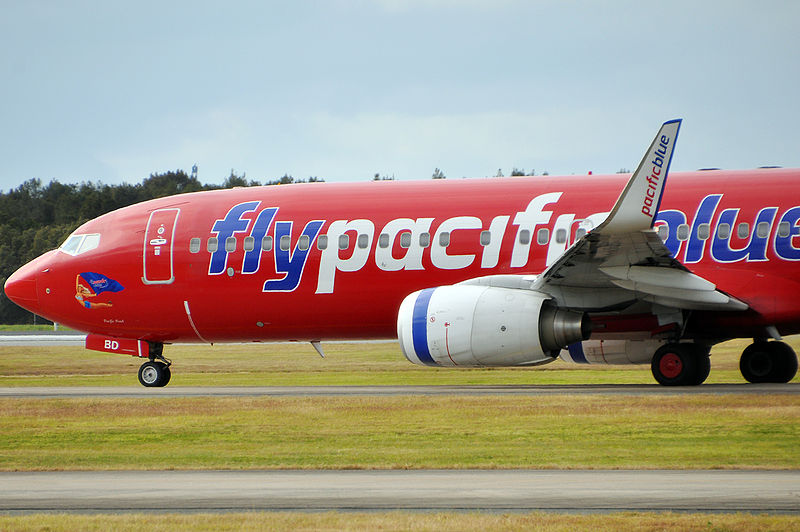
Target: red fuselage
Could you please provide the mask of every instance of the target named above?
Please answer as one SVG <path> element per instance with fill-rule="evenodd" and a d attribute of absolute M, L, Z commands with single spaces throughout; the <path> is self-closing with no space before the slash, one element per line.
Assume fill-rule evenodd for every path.
<path fill-rule="evenodd" d="M 162 198 L 115 211 L 84 224 L 74 235 L 95 235 L 80 246 L 47 253 L 16 272 L 5 287 L 12 300 L 49 319 L 94 334 L 161 342 L 197 342 L 395 338 L 398 307 L 405 296 L 416 290 L 493 274 L 538 274 L 581 234 L 599 224 L 615 203 L 629 175 L 589 176 L 508 178 L 332 184 L 328 183 L 231 189 Z M 800 170 L 766 169 L 749 171 L 710 171 L 670 174 L 656 222 L 675 257 L 694 273 L 716 284 L 717 288 L 750 305 L 745 312 L 695 312 L 685 334 L 718 339 L 759 335 L 769 325 L 783 334 L 800 333 Z"/>

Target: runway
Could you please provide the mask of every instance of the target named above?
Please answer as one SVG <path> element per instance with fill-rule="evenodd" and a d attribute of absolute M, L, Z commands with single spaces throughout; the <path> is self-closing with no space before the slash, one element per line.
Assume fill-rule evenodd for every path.
<path fill-rule="evenodd" d="M 257 397 L 262 396 L 285 397 L 348 396 L 454 395 L 464 396 L 503 395 L 535 396 L 564 394 L 579 395 L 688 395 L 707 394 L 718 395 L 741 394 L 800 394 L 800 383 L 776 384 L 707 384 L 690 387 L 665 387 L 654 383 L 646 385 L 616 384 L 596 385 L 416 385 L 368 386 L 213 386 L 206 387 L 170 386 L 163 388 L 146 388 L 141 386 L 111 387 L 94 386 L 76 387 L 0 387 L 0 398 L 152 398 L 179 397 Z"/>
<path fill-rule="evenodd" d="M 191 512 L 195 511 L 320 510 L 363 511 L 386 510 L 423 510 L 564 511 L 571 512 L 636 510 L 640 511 L 751 512 L 800 513 L 800 471 L 646 471 L 452 470 L 294 471 L 202 471 L 46 472 L 0 473 L 0 511 L 6 513 L 52 511 L 87 512 L 147 511 Z"/>

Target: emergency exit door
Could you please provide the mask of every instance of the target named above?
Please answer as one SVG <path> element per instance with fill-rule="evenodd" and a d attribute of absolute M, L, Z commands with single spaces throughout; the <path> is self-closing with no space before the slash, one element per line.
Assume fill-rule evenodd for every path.
<path fill-rule="evenodd" d="M 151 212 L 145 232 L 143 259 L 143 283 L 148 284 L 169 284 L 174 281 L 173 258 L 174 239 L 176 224 L 180 210 L 176 208 L 169 209 L 159 209 Z"/>

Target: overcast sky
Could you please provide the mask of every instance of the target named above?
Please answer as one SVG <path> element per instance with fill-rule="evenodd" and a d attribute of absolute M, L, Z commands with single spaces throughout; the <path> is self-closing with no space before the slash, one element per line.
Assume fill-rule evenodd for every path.
<path fill-rule="evenodd" d="M 4 0 L 0 12 L 0 189 L 7 190 L 33 177 L 70 183 L 88 180 L 107 183 L 138 182 L 152 173 L 198 166 L 201 182 L 220 183 L 232 170 L 262 182 L 288 173 L 300 179 L 315 175 L 330 181 L 364 181 L 377 172 L 404 180 L 429 178 L 437 166 L 450 178 L 494 175 L 500 166 L 507 175 L 513 167 L 554 174 L 607 173 L 635 166 L 663 120 L 685 118 L 672 170 L 691 170 L 703 167 L 750 168 L 765 165 L 800 166 L 800 1 L 551 2 L 503 0 L 262 1 L 238 2 Z"/>

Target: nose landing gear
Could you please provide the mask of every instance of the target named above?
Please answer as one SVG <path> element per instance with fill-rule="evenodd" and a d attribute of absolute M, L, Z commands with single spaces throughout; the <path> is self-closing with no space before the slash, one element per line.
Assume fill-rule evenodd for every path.
<path fill-rule="evenodd" d="M 138 372 L 138 379 L 141 384 L 146 387 L 165 387 L 171 378 L 171 373 L 170 368 L 171 362 L 163 356 L 163 344 L 159 343 L 157 344 L 150 344 L 149 361 L 141 365 Z"/>

